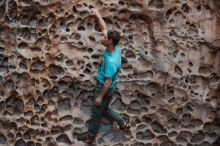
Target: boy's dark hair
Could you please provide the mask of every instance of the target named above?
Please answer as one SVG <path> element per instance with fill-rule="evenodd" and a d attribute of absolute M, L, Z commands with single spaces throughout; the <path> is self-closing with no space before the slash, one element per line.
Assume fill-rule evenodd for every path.
<path fill-rule="evenodd" d="M 108 35 L 107 33 L 108 37 L 108 39 L 112 39 L 114 46 L 115 46 L 119 43 L 121 36 L 120 37 L 120 32 L 116 31 L 108 31 Z"/>

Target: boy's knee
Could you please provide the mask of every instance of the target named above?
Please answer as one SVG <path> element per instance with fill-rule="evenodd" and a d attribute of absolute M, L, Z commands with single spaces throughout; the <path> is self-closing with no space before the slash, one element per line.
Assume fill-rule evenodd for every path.
<path fill-rule="evenodd" d="M 100 117 L 102 113 L 101 112 L 101 111 L 99 107 L 94 106 L 92 109 L 91 116 L 94 117 Z"/>
<path fill-rule="evenodd" d="M 90 116 L 91 116 L 91 118 L 98 121 L 101 120 L 102 116 L 101 114 L 94 112 L 92 112 Z"/>

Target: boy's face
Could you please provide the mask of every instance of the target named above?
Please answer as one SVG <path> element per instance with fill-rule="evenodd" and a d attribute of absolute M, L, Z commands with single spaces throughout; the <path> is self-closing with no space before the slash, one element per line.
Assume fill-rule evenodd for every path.
<path fill-rule="evenodd" d="M 113 39 L 110 39 L 107 37 L 106 36 L 102 42 L 103 45 L 107 47 L 111 45 L 113 43 L 112 40 Z"/>

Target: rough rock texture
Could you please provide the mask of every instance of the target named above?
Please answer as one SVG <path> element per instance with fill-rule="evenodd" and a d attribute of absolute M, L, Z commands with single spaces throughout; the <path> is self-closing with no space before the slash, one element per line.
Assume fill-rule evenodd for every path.
<path fill-rule="evenodd" d="M 109 29 L 114 29 L 120 31 L 123 37 L 120 43 L 122 50 L 123 59 L 119 82 L 111 106 L 122 114 L 131 124 L 131 130 L 127 132 L 118 131 L 115 124 L 110 125 L 108 120 L 103 120 L 96 142 L 97 145 L 130 146 L 219 146 L 220 124 L 220 13 L 220 0 L 0 0 L 0 7 L 0 145 L 9 146 L 65 146 L 70 145 L 74 146 L 85 145 L 76 140 L 76 133 L 85 131 L 88 121 L 97 70 L 101 61 L 104 48 L 100 43 L 102 35 L 96 16 L 89 16 L 89 10 L 94 7 L 99 9 Z"/>

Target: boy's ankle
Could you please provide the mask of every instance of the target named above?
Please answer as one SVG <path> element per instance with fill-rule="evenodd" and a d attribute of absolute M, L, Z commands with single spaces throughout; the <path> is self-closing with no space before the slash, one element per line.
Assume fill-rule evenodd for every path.
<path fill-rule="evenodd" d="M 130 128 L 130 124 L 128 122 L 124 122 L 123 124 L 119 126 L 119 130 L 129 130 Z"/>
<path fill-rule="evenodd" d="M 93 136 L 87 132 L 84 133 L 79 135 L 77 138 L 78 141 L 82 141 L 88 144 L 92 143 L 94 141 L 95 137 L 96 136 Z"/>

